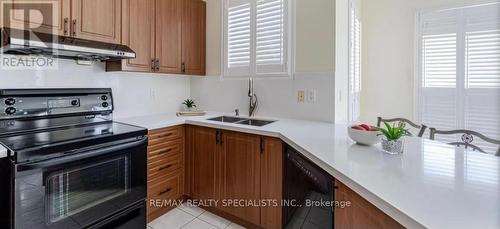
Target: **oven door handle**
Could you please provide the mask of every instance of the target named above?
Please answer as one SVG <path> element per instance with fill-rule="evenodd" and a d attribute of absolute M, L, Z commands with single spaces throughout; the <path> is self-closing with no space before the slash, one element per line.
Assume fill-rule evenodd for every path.
<path fill-rule="evenodd" d="M 52 159 L 44 161 L 25 164 L 17 165 L 17 171 L 24 171 L 54 166 L 71 162 L 85 159 L 106 154 L 111 152 L 118 151 L 139 146 L 143 144 L 147 144 L 147 138 L 143 138 L 133 142 L 117 145 L 95 150 L 91 150 L 91 152 L 87 153 L 78 153 L 74 155 L 61 157 L 61 158 Z"/>

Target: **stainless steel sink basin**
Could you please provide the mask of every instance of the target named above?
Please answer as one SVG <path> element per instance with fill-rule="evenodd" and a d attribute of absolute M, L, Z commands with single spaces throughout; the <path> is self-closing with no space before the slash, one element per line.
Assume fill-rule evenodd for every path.
<path fill-rule="evenodd" d="M 251 119 L 250 119 L 242 121 L 236 123 L 239 124 L 245 125 L 258 126 L 264 126 L 274 122 L 276 121 L 268 120 L 263 120 Z"/>
<path fill-rule="evenodd" d="M 275 122 L 274 120 L 268 120 L 252 119 L 236 117 L 226 116 L 218 116 L 220 117 L 211 118 L 206 120 L 222 122 L 239 124 L 243 125 L 258 126 L 264 126 L 269 124 Z"/>
<path fill-rule="evenodd" d="M 211 121 L 225 122 L 229 123 L 233 123 L 246 120 L 245 118 L 234 117 L 228 116 L 221 116 L 213 118 L 207 119 Z"/>

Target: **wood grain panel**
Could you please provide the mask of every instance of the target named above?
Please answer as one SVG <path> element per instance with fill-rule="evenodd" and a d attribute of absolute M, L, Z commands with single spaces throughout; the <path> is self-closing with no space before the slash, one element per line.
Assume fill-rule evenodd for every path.
<path fill-rule="evenodd" d="M 336 229 L 357 229 L 361 228 L 380 229 L 402 229 L 404 227 L 377 208 L 340 182 L 336 181 L 336 185 L 338 188 L 335 195 L 335 199 L 339 201 L 351 201 L 351 207 L 341 208 L 335 208 L 335 217 L 334 221 Z"/>
<path fill-rule="evenodd" d="M 133 50 L 136 54 L 136 58 L 116 61 L 108 61 L 106 64 L 106 71 L 125 71 L 146 72 L 150 72 L 152 71 L 154 55 L 154 35 L 155 25 L 154 8 L 155 0 L 123 0 L 122 11 L 122 44 L 127 46 Z"/>
<path fill-rule="evenodd" d="M 192 75 L 205 75 L 206 49 L 206 2 L 199 0 L 184 0 L 184 4 L 182 18 L 182 61 L 184 65 L 184 73 Z"/>
<path fill-rule="evenodd" d="M 73 30 L 78 38 L 98 41 L 119 44 L 121 43 L 121 0 L 72 0 L 72 19 L 77 21 L 74 27 L 73 25 Z"/>
<path fill-rule="evenodd" d="M 182 9 L 184 0 L 156 0 L 155 2 L 156 17 L 155 54 L 156 58 L 159 62 L 159 68 L 158 72 L 165 73 L 181 73 L 182 43 L 181 44 L 182 36 L 182 22 Z"/>
<path fill-rule="evenodd" d="M 284 150 L 283 143 L 280 139 L 267 137 L 262 137 L 263 143 L 263 151 L 261 161 L 261 199 L 274 200 L 281 201 L 283 198 L 283 152 Z M 282 206 L 269 206 L 267 207 L 261 207 L 261 227 L 268 229 L 282 228 Z"/>
<path fill-rule="evenodd" d="M 222 188 L 221 196 L 226 200 L 239 200 L 252 201 L 259 204 L 260 196 L 260 145 L 260 136 L 228 131 L 223 131 L 222 142 L 222 166 L 223 170 L 222 177 Z M 260 225 L 260 208 L 249 206 L 227 206 L 222 209 L 233 215 L 244 219 L 256 225 Z M 241 202 L 245 205 L 251 204 L 251 202 Z"/>
<path fill-rule="evenodd" d="M 22 0 L 10 0 L 10 4 L 5 4 L 4 7 L 13 9 L 11 17 L 5 14 L 4 23 L 6 24 L 1 26 L 24 30 L 24 29 L 51 34 L 55 34 L 63 36 L 69 36 L 69 24 L 67 24 L 67 30 L 65 30 L 65 19 L 70 23 L 70 0 L 46 0 L 43 2 L 35 0 L 30 1 Z M 30 9 L 34 13 L 28 13 Z"/>

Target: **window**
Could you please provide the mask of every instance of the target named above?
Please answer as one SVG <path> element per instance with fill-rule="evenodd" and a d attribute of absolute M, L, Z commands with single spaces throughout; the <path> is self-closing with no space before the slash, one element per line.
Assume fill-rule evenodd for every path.
<path fill-rule="evenodd" d="M 467 129 L 477 131 L 491 138 L 500 139 L 500 20 L 500 3 L 422 13 L 419 16 L 419 60 L 420 82 L 418 90 L 420 94 L 419 99 L 419 117 L 424 124 L 441 129 Z M 477 145 L 497 151 L 494 146 L 475 141 Z M 457 139 L 443 139 L 447 141 Z"/>
<path fill-rule="evenodd" d="M 289 37 L 290 31 L 288 18 L 289 14 L 288 0 L 224 0 L 224 76 L 234 77 L 275 76 L 284 76 L 289 75 L 290 68 L 289 63 Z"/>
<path fill-rule="evenodd" d="M 355 122 L 359 120 L 360 112 L 361 74 L 361 23 L 358 17 L 355 7 L 351 4 L 350 17 L 349 30 L 350 35 L 349 42 L 349 104 L 349 122 Z"/>

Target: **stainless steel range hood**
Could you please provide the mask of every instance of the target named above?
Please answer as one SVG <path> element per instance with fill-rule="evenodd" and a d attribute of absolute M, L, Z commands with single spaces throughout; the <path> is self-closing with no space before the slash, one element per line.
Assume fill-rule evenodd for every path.
<path fill-rule="evenodd" d="M 106 43 L 69 37 L 60 36 L 43 33 L 6 28 L 1 29 L 1 38 L 0 51 L 2 54 L 25 55 L 41 55 L 67 59 L 98 61 L 129 59 L 137 58 L 135 52 L 125 45 Z"/>

